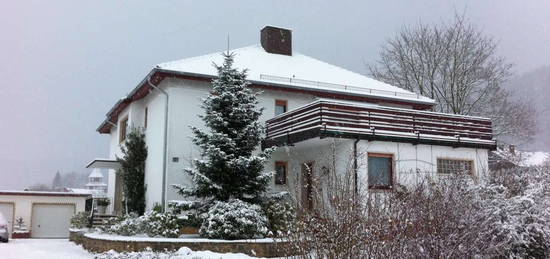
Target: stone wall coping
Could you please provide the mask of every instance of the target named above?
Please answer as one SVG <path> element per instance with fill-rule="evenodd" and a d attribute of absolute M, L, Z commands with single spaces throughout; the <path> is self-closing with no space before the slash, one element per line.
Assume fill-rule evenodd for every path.
<path fill-rule="evenodd" d="M 283 240 L 270 238 L 254 239 L 228 240 L 215 239 L 199 238 L 198 235 L 182 235 L 187 237 L 181 238 L 158 238 L 154 237 L 134 236 L 124 236 L 107 234 L 97 233 L 85 233 L 84 236 L 93 239 L 113 241 L 138 242 L 162 242 L 185 243 L 270 243 L 283 242 Z"/>

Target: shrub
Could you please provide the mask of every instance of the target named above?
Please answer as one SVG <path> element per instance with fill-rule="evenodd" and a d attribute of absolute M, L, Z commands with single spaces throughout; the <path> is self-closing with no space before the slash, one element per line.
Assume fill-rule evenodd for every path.
<path fill-rule="evenodd" d="M 85 228 L 88 226 L 89 222 L 89 212 L 81 211 L 83 212 L 79 212 L 72 216 L 70 222 L 72 228 Z"/>
<path fill-rule="evenodd" d="M 193 227 L 199 228 L 203 221 L 207 216 L 207 212 L 212 204 L 195 201 L 188 201 L 172 200 L 174 201 L 169 201 L 168 206 L 172 211 L 172 212 L 178 216 L 178 220 L 180 225 L 184 226 Z"/>
<path fill-rule="evenodd" d="M 237 199 L 233 199 L 226 202 L 217 201 L 208 212 L 208 216 L 203 222 L 199 231 L 202 237 L 226 239 L 230 240 L 235 239 L 239 239 L 260 238 L 265 237 L 268 232 L 267 224 L 267 220 L 260 207 L 260 206 L 247 203 Z"/>
<path fill-rule="evenodd" d="M 295 221 L 296 217 L 296 210 L 294 206 L 288 191 L 280 194 L 271 196 L 265 199 L 262 203 L 262 209 L 265 214 L 267 218 L 268 222 L 269 235 L 274 236 L 280 236 L 286 234 L 291 228 Z"/>
<path fill-rule="evenodd" d="M 161 236 L 162 237 L 174 238 L 179 236 L 179 231 L 181 227 L 178 223 L 178 220 L 175 214 L 169 212 L 167 213 L 158 212 L 153 210 L 154 211 L 147 211 L 144 215 L 140 217 L 144 226 L 146 234 L 151 237 Z"/>
<path fill-rule="evenodd" d="M 482 206 L 478 214 L 482 214 L 484 222 L 479 233 L 482 243 L 487 244 L 484 255 L 492 257 L 523 258 L 546 258 L 550 253 L 550 172 L 548 168 L 525 168 L 520 170 L 509 170 L 492 178 L 490 184 L 479 189 Z"/>
<path fill-rule="evenodd" d="M 342 188 L 328 189 L 330 199 L 317 203 L 316 213 L 304 214 L 288 236 L 292 243 L 289 248 L 296 250 L 301 258 L 351 258 L 355 257 L 376 258 L 401 258 L 407 255 L 417 258 L 546 258 L 550 251 L 550 170 L 541 168 L 517 168 L 492 177 L 486 184 L 477 184 L 468 176 L 450 176 L 436 181 L 426 180 L 398 191 L 355 194 L 352 188 L 344 184 Z M 416 175 L 417 179 L 421 179 L 422 175 Z M 346 180 L 335 179 L 341 183 Z"/>
<path fill-rule="evenodd" d="M 141 217 L 137 217 L 134 213 L 129 215 L 127 215 L 118 218 L 113 221 L 117 223 L 107 226 L 102 230 L 105 232 L 125 236 L 132 236 L 143 232 L 144 224 Z"/>
<path fill-rule="evenodd" d="M 109 206 L 110 204 L 110 200 L 107 198 L 101 198 L 103 199 L 98 199 L 97 201 L 97 205 L 100 206 Z"/>
<path fill-rule="evenodd" d="M 144 234 L 150 237 L 164 237 L 173 238 L 178 237 L 181 226 L 178 222 L 177 216 L 169 211 L 165 213 L 154 211 L 148 211 L 143 215 L 138 217 L 134 214 L 119 218 L 114 220 L 114 224 L 100 229 L 104 232 L 126 236 L 131 236 L 139 234 Z"/>

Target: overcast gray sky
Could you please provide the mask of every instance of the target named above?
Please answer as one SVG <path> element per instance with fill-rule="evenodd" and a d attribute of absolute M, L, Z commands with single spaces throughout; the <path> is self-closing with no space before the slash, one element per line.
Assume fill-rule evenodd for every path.
<path fill-rule="evenodd" d="M 226 48 L 226 38 L 229 33 L 231 48 L 259 43 L 259 29 L 266 24 L 293 28 L 294 50 L 360 73 L 366 73 L 365 62 L 373 62 L 377 57 L 381 45 L 405 25 L 419 22 L 442 22 L 451 20 L 455 10 L 464 11 L 471 21 L 499 41 L 499 52 L 521 73 L 550 63 L 550 1 L 441 1 L 223 1 L 51 1 L 10 1 L 3 4 L 0 10 L 0 150 L 0 189 L 20 189 L 37 182 L 50 183 L 56 171 L 85 171 L 84 164 L 95 157 L 106 157 L 108 153 L 108 137 L 94 131 L 113 104 L 134 87 L 156 63 L 220 51 Z"/>

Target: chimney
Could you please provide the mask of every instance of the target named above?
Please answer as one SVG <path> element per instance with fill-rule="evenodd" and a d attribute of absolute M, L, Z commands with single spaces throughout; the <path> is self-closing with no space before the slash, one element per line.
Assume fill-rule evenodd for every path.
<path fill-rule="evenodd" d="M 277 54 L 292 56 L 292 34 L 291 30 L 269 26 L 265 26 L 261 31 L 261 44 L 265 51 L 270 53 Z"/>

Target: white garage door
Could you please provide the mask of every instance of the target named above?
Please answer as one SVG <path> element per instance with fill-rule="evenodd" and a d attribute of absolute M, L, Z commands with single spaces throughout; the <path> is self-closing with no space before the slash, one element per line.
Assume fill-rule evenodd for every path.
<path fill-rule="evenodd" d="M 13 204 L 11 203 L 0 203 L 0 212 L 8 222 L 8 229 L 11 237 L 13 222 L 13 217 L 14 213 L 13 209 Z"/>
<path fill-rule="evenodd" d="M 74 213 L 75 209 L 75 205 L 47 204 L 34 204 L 32 212 L 32 223 L 31 234 L 33 238 L 68 238 L 69 236 L 70 219 Z"/>

